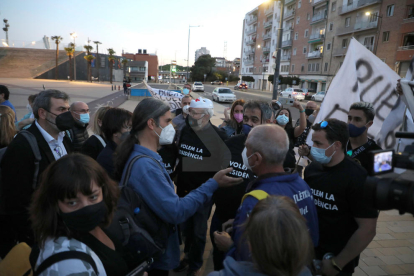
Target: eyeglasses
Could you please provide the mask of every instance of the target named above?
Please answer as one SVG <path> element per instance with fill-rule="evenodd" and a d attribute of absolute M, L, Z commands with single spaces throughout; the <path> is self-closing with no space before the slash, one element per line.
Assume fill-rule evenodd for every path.
<path fill-rule="evenodd" d="M 192 117 L 199 115 L 205 115 L 205 113 L 198 113 L 193 110 L 192 111 L 191 109 L 190 114 Z"/>
<path fill-rule="evenodd" d="M 59 158 L 63 156 L 63 151 L 61 147 L 60 146 L 56 146 L 54 150 L 59 156 Z"/>
<path fill-rule="evenodd" d="M 321 128 L 325 128 L 328 127 L 336 134 L 337 134 L 331 126 L 328 125 L 330 124 L 326 121 L 321 121 L 317 124 L 319 124 Z"/>

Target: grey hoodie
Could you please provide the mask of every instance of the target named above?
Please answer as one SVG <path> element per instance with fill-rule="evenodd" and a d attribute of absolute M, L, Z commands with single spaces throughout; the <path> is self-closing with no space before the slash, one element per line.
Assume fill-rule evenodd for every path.
<path fill-rule="evenodd" d="M 208 276 L 265 276 L 267 275 L 262 273 L 256 269 L 253 263 L 249 262 L 240 261 L 240 262 L 235 261 L 232 257 L 226 257 L 223 264 L 224 265 L 224 269 L 223 270 L 211 272 Z M 305 268 L 298 276 L 310 276 L 312 275 L 309 269 Z"/>

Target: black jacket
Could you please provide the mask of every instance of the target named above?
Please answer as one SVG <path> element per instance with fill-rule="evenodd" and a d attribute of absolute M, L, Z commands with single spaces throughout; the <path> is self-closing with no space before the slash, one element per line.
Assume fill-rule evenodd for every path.
<path fill-rule="evenodd" d="M 73 128 L 69 130 L 71 136 L 70 138 L 72 139 L 73 149 L 76 152 L 81 152 L 82 146 L 85 141 L 89 138 L 89 135 L 87 129 L 88 124 L 83 125 L 85 126 L 80 126 L 77 122 Z"/>
<path fill-rule="evenodd" d="M 115 180 L 114 173 L 115 168 L 114 163 L 114 159 L 113 155 L 117 147 L 117 144 L 111 140 L 106 142 L 108 143 L 107 144 L 105 148 L 101 151 L 96 160 L 106 171 L 111 178 Z"/>
<path fill-rule="evenodd" d="M 32 187 L 34 171 L 34 155 L 28 141 L 23 135 L 17 134 L 8 147 L 0 163 L 1 171 L 0 202 L 2 210 L 9 214 L 25 214 L 30 203 L 32 195 L 34 191 Z M 39 165 L 38 186 L 40 184 L 39 180 L 41 175 L 48 165 L 55 161 L 54 156 L 48 144 L 37 127 L 34 122 L 27 130 L 33 134 L 37 141 L 42 159 Z M 62 141 L 68 154 L 72 152 L 72 146 L 69 139 L 66 135 Z"/>
<path fill-rule="evenodd" d="M 104 148 L 104 147 L 100 140 L 94 135 L 92 135 L 84 142 L 81 148 L 81 153 L 87 155 L 96 160 L 99 154 Z M 101 136 L 104 141 L 106 142 L 106 140 Z"/>

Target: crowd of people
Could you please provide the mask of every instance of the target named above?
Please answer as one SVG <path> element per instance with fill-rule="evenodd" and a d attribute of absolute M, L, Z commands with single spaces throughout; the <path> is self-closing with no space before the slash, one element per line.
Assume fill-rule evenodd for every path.
<path fill-rule="evenodd" d="M 210 121 L 214 113 L 214 104 L 208 99 L 191 97 L 191 86 L 186 84 L 181 108 L 171 112 L 168 103 L 152 98 L 141 100 L 132 113 L 124 109 L 104 106 L 95 111 L 92 123 L 88 104 L 81 102 L 69 103 L 69 96 L 60 90 L 46 90 L 28 98 L 28 114 L 18 121 L 10 103 L 8 87 L 0 86 L 0 226 L 0 258 L 5 258 L 16 244 L 25 243 L 32 247 L 30 258 L 33 262 L 32 267 L 39 275 L 125 275 L 142 263 L 142 253 L 125 243 L 109 229 L 126 186 L 145 203 L 146 213 L 160 221 L 167 234 L 163 236 L 146 229 L 162 250 L 157 256 L 145 256 L 154 260 L 147 269 L 149 275 L 168 275 L 171 270 L 196 276 L 202 266 L 209 219 L 213 210 L 209 234 L 213 249 L 214 275 L 351 275 L 358 264 L 360 254 L 374 238 L 378 214 L 364 197 L 364 185 L 369 165 L 369 152 L 380 148 L 366 133 L 376 117 L 372 103 L 358 102 L 350 106 L 347 123 L 332 118 L 314 122 L 320 107 L 310 100 L 304 108 L 297 100 L 290 109 L 274 102 L 236 100 L 225 113 L 225 120 L 217 127 Z M 61 252 L 79 252 L 68 259 L 60 259 Z M 321 271 L 315 271 L 312 260 L 321 260 Z M 293 124 L 292 109 L 299 110 L 299 119 Z M 305 145 L 311 128 L 313 145 Z M 144 207 L 132 210 L 135 215 L 144 213 Z M 184 244 L 184 255 L 180 256 L 180 244 Z M 55 255 L 53 263 L 45 262 Z M 87 133 L 90 124 L 93 135 Z"/>

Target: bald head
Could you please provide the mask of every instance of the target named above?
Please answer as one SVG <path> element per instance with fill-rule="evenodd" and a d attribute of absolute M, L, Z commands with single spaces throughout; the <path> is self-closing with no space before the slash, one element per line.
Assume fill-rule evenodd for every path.
<path fill-rule="evenodd" d="M 78 102 L 73 102 L 70 107 L 70 110 L 79 113 L 85 113 L 89 112 L 89 108 L 87 104 L 83 102 L 77 101 Z"/>
<path fill-rule="evenodd" d="M 317 109 L 317 105 L 316 102 L 312 101 L 309 101 L 306 105 L 306 109 L 311 109 L 315 110 Z"/>
<path fill-rule="evenodd" d="M 289 142 L 288 137 L 284 129 L 278 125 L 270 124 L 260 125 L 253 128 L 250 132 L 246 141 L 246 147 L 250 148 L 252 153 L 258 151 L 263 158 L 263 162 L 268 165 L 280 165 L 284 162 L 289 146 Z"/>

